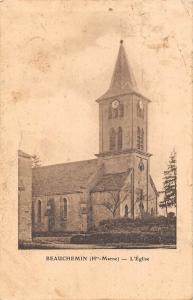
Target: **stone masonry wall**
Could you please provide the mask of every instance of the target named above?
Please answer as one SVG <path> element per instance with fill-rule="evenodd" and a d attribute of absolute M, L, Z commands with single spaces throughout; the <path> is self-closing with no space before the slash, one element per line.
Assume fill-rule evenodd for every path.
<path fill-rule="evenodd" d="M 19 241 L 30 241 L 32 238 L 32 176 L 31 161 L 31 157 L 23 152 L 19 151 L 18 164 L 18 237 Z"/>
<path fill-rule="evenodd" d="M 113 217 L 112 213 L 107 209 L 103 203 L 106 202 L 111 203 L 112 201 L 112 196 L 107 192 L 93 192 L 95 193 L 91 193 L 92 211 L 92 224 L 96 226 L 98 225 L 100 221 L 110 219 L 114 218 Z M 119 217 L 120 215 L 120 209 L 117 209 L 115 217 Z"/>
<path fill-rule="evenodd" d="M 33 209 L 34 213 L 33 222 L 33 232 L 49 232 L 49 217 L 47 213 L 47 209 L 49 200 L 52 200 L 54 203 L 54 219 L 53 226 L 51 231 L 53 232 L 78 231 L 82 231 L 84 226 L 85 219 L 83 209 L 84 211 L 84 204 L 82 200 L 83 196 L 82 193 L 75 193 L 77 194 L 60 195 L 56 195 L 37 197 L 33 197 Z M 66 219 L 61 218 L 60 209 L 60 202 L 63 198 L 67 200 L 67 215 Z M 38 201 L 41 201 L 41 222 L 38 222 Z"/>

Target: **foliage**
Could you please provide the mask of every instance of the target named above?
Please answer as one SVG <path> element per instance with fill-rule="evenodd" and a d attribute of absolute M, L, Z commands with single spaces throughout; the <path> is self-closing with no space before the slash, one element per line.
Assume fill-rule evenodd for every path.
<path fill-rule="evenodd" d="M 132 231 L 136 229 L 140 230 L 144 230 L 143 226 L 148 226 L 146 230 L 150 230 L 150 226 L 163 227 L 163 226 L 174 225 L 176 224 L 176 217 L 170 218 L 169 221 L 166 217 L 162 216 L 157 217 L 149 216 L 145 218 L 138 218 L 134 220 L 133 219 L 125 218 L 118 218 L 114 219 L 102 220 L 99 224 L 97 231 Z"/>
<path fill-rule="evenodd" d="M 174 219 L 175 217 L 175 213 L 173 212 L 169 212 L 168 214 L 168 218 L 170 218 Z"/>
<path fill-rule="evenodd" d="M 53 232 L 47 231 L 42 231 L 40 232 L 33 232 L 32 234 L 33 238 L 40 237 L 67 237 L 71 234 L 75 234 L 84 233 L 81 231 L 57 231 Z"/>
<path fill-rule="evenodd" d="M 124 199 L 121 199 L 120 194 L 118 191 L 108 191 L 106 192 L 110 195 L 110 199 L 106 200 L 104 200 L 102 204 L 106 209 L 110 211 L 114 219 L 116 215 L 117 210 L 121 206 L 119 205 L 125 201 L 128 194 L 128 191 L 123 198 Z"/>
<path fill-rule="evenodd" d="M 32 158 L 32 168 L 35 168 L 41 166 L 41 161 L 39 157 L 37 155 L 33 155 Z"/>
<path fill-rule="evenodd" d="M 129 223 L 132 224 L 134 223 L 134 220 L 129 218 L 118 218 L 114 219 L 109 219 L 100 221 L 99 226 L 108 225 L 116 226 L 120 224 L 123 224 L 124 225 Z"/>
<path fill-rule="evenodd" d="M 173 151 L 170 156 L 169 161 L 168 167 L 166 171 L 164 171 L 163 186 L 164 198 L 161 202 L 160 200 L 159 206 L 166 209 L 166 215 L 168 215 L 167 208 L 170 207 L 176 207 L 176 199 L 177 193 L 176 189 L 177 189 L 176 185 L 177 177 L 176 155 L 176 153 L 177 152 Z"/>
<path fill-rule="evenodd" d="M 167 232 L 158 234 L 153 232 L 140 233 L 132 232 L 122 233 L 116 232 L 118 233 L 106 232 L 99 232 L 101 233 L 84 234 L 80 235 L 76 235 L 71 238 L 71 243 L 78 244 L 111 244 L 115 243 L 120 244 L 120 243 L 147 244 L 175 244 L 176 240 L 176 237 L 174 233 Z"/>

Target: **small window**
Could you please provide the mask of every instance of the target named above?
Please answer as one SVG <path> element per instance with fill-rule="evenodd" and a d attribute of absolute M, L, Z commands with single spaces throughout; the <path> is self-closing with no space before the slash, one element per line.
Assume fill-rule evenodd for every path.
<path fill-rule="evenodd" d="M 139 170 L 142 171 L 144 170 L 144 164 L 142 159 L 141 159 L 138 166 Z"/>
<path fill-rule="evenodd" d="M 111 151 L 114 150 L 115 150 L 116 144 L 116 134 L 114 128 L 111 128 L 110 133 L 109 139 L 110 147 L 109 147 Z"/>
<path fill-rule="evenodd" d="M 41 223 L 41 213 L 42 215 L 41 206 L 41 202 L 42 201 L 38 200 L 38 206 L 37 215 L 38 223 Z"/>
<path fill-rule="evenodd" d="M 142 127 L 141 134 L 141 142 L 140 146 L 141 150 L 144 150 L 144 131 Z"/>
<path fill-rule="evenodd" d="M 65 198 L 63 199 L 61 199 L 60 202 L 60 218 L 62 219 L 66 219 L 67 217 L 67 199 Z"/>
<path fill-rule="evenodd" d="M 123 149 L 122 148 L 122 129 L 120 126 L 118 129 L 117 140 L 118 151 L 119 150 Z"/>
<path fill-rule="evenodd" d="M 141 118 L 144 118 L 144 106 L 142 100 L 139 100 L 137 104 L 137 116 Z"/>
<path fill-rule="evenodd" d="M 143 189 L 139 189 L 139 200 L 141 201 L 145 200 L 144 199 Z"/>
<path fill-rule="evenodd" d="M 128 205 L 125 205 L 124 217 L 125 216 L 127 219 L 128 215 Z"/>
<path fill-rule="evenodd" d="M 142 201 L 140 201 L 139 206 L 140 216 L 143 217 L 144 217 L 145 209 L 144 211 L 144 206 Z"/>
<path fill-rule="evenodd" d="M 113 111 L 113 118 L 118 118 L 118 108 L 114 108 Z"/>

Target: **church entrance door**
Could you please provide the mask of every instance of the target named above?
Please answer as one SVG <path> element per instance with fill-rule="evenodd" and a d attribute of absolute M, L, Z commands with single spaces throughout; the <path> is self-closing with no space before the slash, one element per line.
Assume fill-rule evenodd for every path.
<path fill-rule="evenodd" d="M 55 206 L 54 199 L 49 199 L 48 202 L 49 211 L 48 218 L 48 230 L 49 232 L 53 232 L 54 231 L 55 219 Z"/>

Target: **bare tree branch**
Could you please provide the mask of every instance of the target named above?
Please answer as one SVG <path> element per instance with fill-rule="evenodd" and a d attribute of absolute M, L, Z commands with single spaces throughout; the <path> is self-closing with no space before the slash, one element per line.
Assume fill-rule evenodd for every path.
<path fill-rule="evenodd" d="M 127 192 L 125 196 L 121 200 L 120 193 L 121 192 L 115 191 L 106 191 L 108 192 L 105 192 L 111 196 L 111 202 L 108 198 L 108 200 L 103 202 L 101 205 L 102 205 L 106 208 L 112 213 L 113 217 L 115 217 L 117 209 L 119 208 L 120 204 L 124 202 L 129 193 L 128 194 L 128 189 Z"/>

